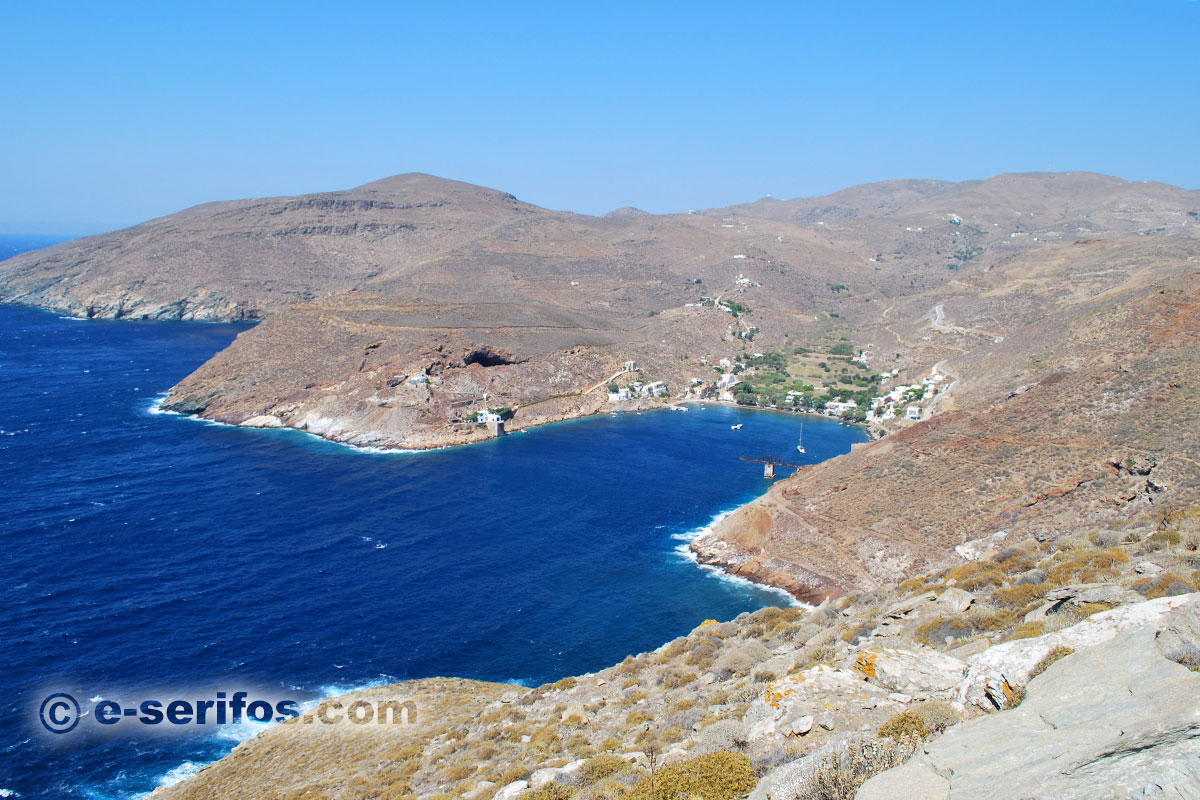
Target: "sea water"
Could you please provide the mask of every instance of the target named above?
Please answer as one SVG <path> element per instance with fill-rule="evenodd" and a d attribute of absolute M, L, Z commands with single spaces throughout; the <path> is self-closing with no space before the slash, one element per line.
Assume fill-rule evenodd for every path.
<path fill-rule="evenodd" d="M 0 715 L 0 789 L 28 797 L 132 797 L 189 774 L 255 729 L 173 737 L 119 736 L 81 748 L 39 737 L 35 720 L 42 687 L 70 685 L 87 697 L 120 688 L 253 685 L 310 697 L 414 677 L 459 676 L 532 685 L 605 667 L 686 633 L 702 621 L 789 602 L 784 595 L 700 568 L 687 557 L 686 541 L 718 517 L 766 491 L 761 465 L 739 459 L 773 453 L 813 463 L 845 452 L 865 435 L 858 429 L 807 417 L 803 431 L 807 455 L 796 453 L 800 416 L 711 406 L 595 417 L 538 428 L 470 446 L 420 453 L 368 454 L 293 431 L 237 429 L 156 412 L 156 399 L 245 328 L 200 323 L 76 321 L 38 310 L 0 306 Z"/>

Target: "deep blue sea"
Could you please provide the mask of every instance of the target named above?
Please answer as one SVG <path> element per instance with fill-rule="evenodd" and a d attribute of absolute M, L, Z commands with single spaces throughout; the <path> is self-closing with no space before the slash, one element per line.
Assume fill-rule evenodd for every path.
<path fill-rule="evenodd" d="M 465 447 L 416 454 L 369 454 L 293 432 L 236 429 L 152 411 L 154 400 L 241 331 L 234 325 L 77 321 L 36 310 L 0 306 L 0 715 L 0 788 L 25 797 L 129 798 L 179 777 L 228 751 L 246 730 L 168 738 L 112 738 L 82 746 L 54 745 L 36 731 L 35 711 L 46 686 L 72 686 L 85 697 L 120 688 L 240 685 L 286 689 L 308 697 L 374 683 L 438 674 L 534 684 L 607 666 L 687 632 L 706 618 L 726 619 L 785 598 L 698 567 L 679 552 L 684 538 L 768 489 L 758 465 L 739 461 L 741 455 L 794 452 L 800 421 L 794 416 L 724 407 L 592 417 Z M 865 438 L 860 430 L 810 418 L 803 427 L 809 462 L 829 458 Z"/>

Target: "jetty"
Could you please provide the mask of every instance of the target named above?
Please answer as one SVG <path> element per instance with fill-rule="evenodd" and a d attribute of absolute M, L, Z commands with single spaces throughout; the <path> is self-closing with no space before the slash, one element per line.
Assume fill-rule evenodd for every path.
<path fill-rule="evenodd" d="M 770 479 L 775 478 L 775 467 L 779 466 L 799 469 L 808 466 L 787 461 L 786 459 L 773 455 L 765 456 L 741 456 L 740 460 L 748 462 L 764 464 L 764 477 Z"/>

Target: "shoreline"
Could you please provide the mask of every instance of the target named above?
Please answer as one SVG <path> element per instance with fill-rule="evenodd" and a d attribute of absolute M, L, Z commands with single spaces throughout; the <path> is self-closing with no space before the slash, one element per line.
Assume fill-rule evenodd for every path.
<path fill-rule="evenodd" d="M 742 504 L 718 513 L 708 523 L 683 535 L 674 535 L 681 543 L 675 550 L 678 556 L 690 562 L 702 571 L 732 583 L 786 596 L 790 605 L 801 607 L 813 607 L 829 595 L 819 586 L 797 585 L 783 581 L 774 582 L 758 571 L 744 572 L 736 560 L 725 557 L 710 546 L 705 546 L 705 540 L 714 540 L 728 544 L 721 536 L 721 529 L 729 524 L 729 520 L 765 496 L 771 490 L 769 486 L 764 493 Z M 411 456 L 498 441 L 504 436 L 491 436 L 471 440 L 419 447 L 387 447 L 354 444 L 305 429 L 286 425 L 270 426 L 232 423 L 162 407 L 169 393 L 164 393 L 155 397 L 146 410 L 152 415 L 170 415 L 209 425 L 239 429 L 289 432 L 299 434 L 364 455 Z M 510 433 L 527 433 L 544 426 L 585 420 L 605 414 L 612 415 L 673 410 L 691 405 L 743 409 L 751 413 L 771 413 L 803 417 L 813 416 L 848 427 L 862 428 L 870 440 L 870 432 L 865 426 L 846 422 L 835 417 L 817 412 L 800 412 L 754 406 L 743 406 L 734 402 L 711 399 L 695 399 L 670 402 L 659 401 L 647 406 L 614 407 L 543 421 L 513 429 Z"/>
<path fill-rule="evenodd" d="M 846 426 L 862 428 L 870 437 L 868 426 L 864 424 L 847 422 L 838 417 L 818 412 L 807 411 L 801 412 L 772 407 L 744 406 L 732 401 L 705 399 L 678 399 L 672 402 L 654 401 L 649 405 L 617 406 L 593 410 L 525 424 L 506 430 L 505 434 L 446 441 L 427 445 L 374 445 L 358 444 L 311 430 L 282 423 L 275 425 L 254 425 L 224 421 L 195 412 L 180 411 L 162 406 L 169 396 L 169 391 L 155 397 L 149 413 L 179 416 L 208 424 L 248 430 L 265 430 L 294 431 L 359 452 L 379 455 L 398 454 L 413 454 L 469 446 L 502 439 L 504 435 L 528 432 L 544 426 L 585 419 L 606 414 L 611 415 L 685 409 L 689 405 L 735 408 L 755 413 L 771 413 L 799 417 L 814 417 Z M 247 418 L 248 421 L 271 415 L 256 415 Z"/>

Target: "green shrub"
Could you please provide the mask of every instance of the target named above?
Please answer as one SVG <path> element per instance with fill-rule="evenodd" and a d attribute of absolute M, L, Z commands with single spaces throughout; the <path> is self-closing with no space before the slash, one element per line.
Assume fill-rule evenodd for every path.
<path fill-rule="evenodd" d="M 687 685 L 697 679 L 697 674 L 693 672 L 674 669 L 670 669 L 663 674 L 660 680 L 662 685 L 669 689 L 673 689 L 680 688 Z"/>
<path fill-rule="evenodd" d="M 915 637 L 918 641 L 931 646 L 944 646 L 952 638 L 957 640 L 975 635 L 975 628 L 962 617 L 938 617 L 919 626 L 915 633 Z"/>
<path fill-rule="evenodd" d="M 901 713 L 886 721 L 879 729 L 877 735 L 882 738 L 890 738 L 898 742 L 908 737 L 913 736 L 923 738 L 929 735 L 930 731 L 926 722 L 917 712 L 909 710 Z"/>
<path fill-rule="evenodd" d="M 1147 550 L 1154 551 L 1178 545 L 1182 542 L 1182 536 L 1180 532 L 1173 530 L 1163 530 L 1155 533 L 1148 538 L 1145 545 Z"/>
<path fill-rule="evenodd" d="M 962 718 L 958 711 L 948 702 L 937 700 L 932 700 L 924 703 L 913 710 L 919 715 L 928 730 L 932 734 L 940 733 L 951 726 L 958 723 Z"/>
<path fill-rule="evenodd" d="M 531 789 L 521 793 L 518 800 L 567 800 L 571 797 L 572 791 L 567 787 L 557 783 L 552 782 L 537 789 Z"/>
<path fill-rule="evenodd" d="M 631 765 L 625 759 L 613 754 L 603 754 L 594 757 L 585 762 L 580 768 L 578 774 L 581 781 L 586 785 L 594 783 L 629 769 Z"/>
<path fill-rule="evenodd" d="M 825 755 L 819 763 L 809 784 L 800 794 L 805 800 L 853 800 L 860 786 L 871 777 L 903 763 L 913 754 L 921 741 L 914 736 L 898 742 L 889 738 L 869 740 L 852 739 Z"/>
<path fill-rule="evenodd" d="M 1134 586 L 1148 599 L 1153 599 L 1198 591 L 1197 585 L 1174 572 L 1164 572 L 1143 588 L 1140 584 Z"/>
<path fill-rule="evenodd" d="M 1039 585 L 1024 584 L 997 589 L 992 594 L 992 602 L 1000 606 L 1018 609 L 1024 608 L 1045 595 L 1047 588 Z"/>
<path fill-rule="evenodd" d="M 676 800 L 680 797 L 699 800 L 731 800 L 754 789 L 757 781 L 749 758 L 743 754 L 723 751 L 664 766 L 653 776 L 647 776 L 634 785 L 628 797 L 632 800 Z"/>

